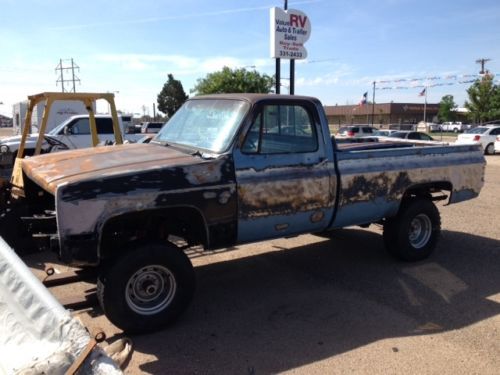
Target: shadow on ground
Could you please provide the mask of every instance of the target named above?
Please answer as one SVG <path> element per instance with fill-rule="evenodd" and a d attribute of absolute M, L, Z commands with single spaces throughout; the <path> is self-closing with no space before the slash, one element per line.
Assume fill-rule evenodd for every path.
<path fill-rule="evenodd" d="M 500 241 L 462 233 L 445 231 L 436 254 L 427 261 L 414 264 L 396 262 L 384 253 L 381 235 L 363 230 L 340 230 L 322 242 L 230 261 L 197 267 L 198 289 L 190 309 L 174 326 L 154 334 L 133 337 L 136 350 L 150 355 L 158 359 L 140 366 L 141 370 L 151 373 L 160 373 L 167 370 L 173 373 L 274 373 L 291 369 L 323 359 L 387 338 L 433 333 L 457 329 L 496 315 L 500 313 L 500 304 L 487 298 L 500 292 Z"/>

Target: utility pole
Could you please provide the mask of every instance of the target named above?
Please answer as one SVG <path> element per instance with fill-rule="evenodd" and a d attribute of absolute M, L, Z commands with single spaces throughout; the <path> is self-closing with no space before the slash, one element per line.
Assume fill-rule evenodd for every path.
<path fill-rule="evenodd" d="M 375 95 L 376 85 L 376 81 L 373 81 L 373 86 L 372 103 L 372 110 L 371 123 L 371 127 L 375 126 L 374 125 L 374 121 L 375 107 Z"/>
<path fill-rule="evenodd" d="M 476 63 L 481 65 L 481 72 L 480 70 L 479 74 L 487 74 L 489 73 L 488 70 L 485 70 L 485 63 L 489 61 L 491 61 L 491 59 L 487 58 L 476 59 Z"/>
<path fill-rule="evenodd" d="M 76 92 L 75 82 L 81 83 L 80 79 L 75 75 L 75 69 L 81 69 L 75 63 L 72 57 L 70 60 L 66 60 L 60 59 L 59 64 L 55 67 L 56 72 L 60 70 L 59 77 L 56 82 L 56 85 L 61 82 L 61 88 L 62 92 Z M 71 71 L 71 79 L 64 79 L 64 71 Z M 65 85 L 66 82 L 72 82 L 72 90 L 66 90 Z M 70 66 L 64 64 L 64 62 L 68 62 L 72 62 Z"/>

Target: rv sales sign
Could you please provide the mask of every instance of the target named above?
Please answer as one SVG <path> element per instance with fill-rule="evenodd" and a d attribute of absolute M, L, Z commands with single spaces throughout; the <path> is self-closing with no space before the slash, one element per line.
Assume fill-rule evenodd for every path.
<path fill-rule="evenodd" d="M 307 58 L 307 51 L 304 46 L 305 42 L 309 39 L 311 32 L 311 25 L 308 17 L 302 12 L 298 10 L 290 9 L 286 11 L 280 8 L 275 7 L 270 9 L 270 50 L 272 58 L 293 59 L 303 59 Z"/>

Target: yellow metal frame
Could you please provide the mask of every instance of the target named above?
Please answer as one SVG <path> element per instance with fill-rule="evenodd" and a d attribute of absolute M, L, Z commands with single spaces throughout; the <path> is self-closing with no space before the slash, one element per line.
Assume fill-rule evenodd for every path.
<path fill-rule="evenodd" d="M 89 115 L 90 130 L 92 139 L 92 143 L 95 148 L 99 143 L 99 139 L 95 119 L 95 115 L 93 105 L 97 100 L 104 100 L 108 102 L 111 113 L 114 133 L 116 144 L 123 144 L 123 139 L 119 124 L 113 93 L 72 93 L 50 92 L 44 92 L 39 94 L 28 96 L 29 101 L 28 108 L 25 119 L 25 125 L 22 134 L 21 141 L 13 169 L 11 179 L 12 190 L 11 191 L 14 196 L 24 196 L 24 183 L 23 179 L 20 159 L 24 158 L 25 145 L 27 137 L 31 133 L 32 123 L 32 114 L 34 109 L 38 103 L 45 101 L 45 105 L 34 155 L 40 155 L 41 149 L 48 121 L 49 115 L 52 105 L 56 101 L 81 101 L 87 110 Z"/>

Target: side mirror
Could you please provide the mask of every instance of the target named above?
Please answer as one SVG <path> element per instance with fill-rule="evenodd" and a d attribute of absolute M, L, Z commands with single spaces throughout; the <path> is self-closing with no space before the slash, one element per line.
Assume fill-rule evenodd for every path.
<path fill-rule="evenodd" d="M 64 135 L 71 135 L 72 133 L 72 129 L 68 127 L 65 127 L 63 130 Z"/>

